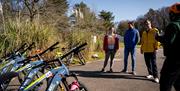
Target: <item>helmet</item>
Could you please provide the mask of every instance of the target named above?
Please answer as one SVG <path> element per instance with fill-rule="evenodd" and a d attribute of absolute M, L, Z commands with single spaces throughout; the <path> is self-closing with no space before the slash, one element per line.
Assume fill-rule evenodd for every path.
<path fill-rule="evenodd" d="M 171 13 L 171 12 L 175 14 L 180 14 L 180 2 L 178 2 L 169 7 L 169 13 Z"/>

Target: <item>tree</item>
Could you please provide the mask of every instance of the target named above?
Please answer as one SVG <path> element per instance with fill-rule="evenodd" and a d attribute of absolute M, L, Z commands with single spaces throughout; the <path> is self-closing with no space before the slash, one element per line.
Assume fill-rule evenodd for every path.
<path fill-rule="evenodd" d="M 96 32 L 97 32 L 98 23 L 98 19 L 96 17 L 95 13 L 92 11 L 91 10 L 85 3 L 81 2 L 79 4 L 75 4 L 73 8 L 74 13 L 70 16 L 71 21 L 75 22 L 74 23 L 74 28 L 88 31 L 93 32 L 91 31 Z"/>
<path fill-rule="evenodd" d="M 125 32 L 128 28 L 128 22 L 130 21 L 127 20 L 125 21 L 120 21 L 120 23 L 118 25 L 117 30 L 118 34 L 122 35 L 123 36 Z"/>
<path fill-rule="evenodd" d="M 141 34 L 144 29 L 145 31 L 145 26 L 144 22 L 147 18 L 148 19 L 152 22 L 153 27 L 159 28 L 157 29 L 159 30 L 163 30 L 164 32 L 166 25 L 167 27 L 167 25 L 169 21 L 168 12 L 168 8 L 167 7 L 163 7 L 163 8 L 157 10 L 149 9 L 149 10 L 145 15 L 141 16 L 139 16 L 136 20 L 136 25 L 137 27 L 140 31 Z"/>
<path fill-rule="evenodd" d="M 103 23 L 103 25 L 106 30 L 110 27 L 114 25 L 112 21 L 114 20 L 114 16 L 112 14 L 114 13 L 110 12 L 107 11 L 103 10 L 102 10 L 99 15 L 100 18 Z"/>
<path fill-rule="evenodd" d="M 36 5 L 36 3 L 38 3 L 39 0 L 24 0 L 25 7 L 26 7 L 29 13 L 30 21 L 32 22 L 34 20 L 35 15 L 37 14 L 38 11 L 38 8 L 37 9 L 35 5 Z M 21 0 L 20 2 L 22 2 Z M 38 6 L 37 7 L 38 7 Z"/>
<path fill-rule="evenodd" d="M 67 30 L 65 29 L 69 27 L 68 20 L 68 16 L 67 18 L 66 13 L 68 9 L 68 4 L 67 0 L 44 0 L 46 1 L 44 5 L 44 7 L 45 8 L 41 9 L 40 13 L 41 17 L 41 21 L 46 24 L 49 24 L 54 26 L 59 30 Z"/>

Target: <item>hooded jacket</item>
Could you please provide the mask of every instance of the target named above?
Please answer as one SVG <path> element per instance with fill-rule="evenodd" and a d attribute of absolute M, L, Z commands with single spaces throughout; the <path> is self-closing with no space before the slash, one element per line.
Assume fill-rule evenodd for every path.
<path fill-rule="evenodd" d="M 144 52 L 153 52 L 158 49 L 158 42 L 155 38 L 155 37 L 158 32 L 159 31 L 155 28 L 153 28 L 148 31 L 144 31 L 142 35 L 141 44 L 141 50 Z"/>

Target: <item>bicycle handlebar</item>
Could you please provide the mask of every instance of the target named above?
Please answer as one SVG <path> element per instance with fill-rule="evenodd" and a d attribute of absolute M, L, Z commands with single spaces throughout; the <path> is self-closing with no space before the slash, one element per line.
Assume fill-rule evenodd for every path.
<path fill-rule="evenodd" d="M 61 60 L 71 54 L 71 53 L 75 52 L 81 48 L 87 45 L 87 43 L 84 43 L 79 46 L 72 48 L 71 51 L 70 51 L 59 58 L 48 61 L 44 61 L 43 63 L 33 67 L 34 68 L 38 68 L 39 67 L 48 65 L 53 62 L 58 61 L 60 64 L 61 66 L 62 64 Z"/>
<path fill-rule="evenodd" d="M 35 42 L 34 42 L 28 46 L 25 50 L 20 53 L 23 54 L 28 50 L 31 50 L 35 44 Z"/>
<path fill-rule="evenodd" d="M 60 43 L 58 42 L 57 42 L 42 52 L 38 54 L 36 54 L 32 56 L 29 56 L 24 60 L 17 63 L 29 63 L 27 61 L 32 58 L 35 58 L 40 56 L 47 52 L 49 49 L 49 51 L 53 51 L 55 49 L 59 47 L 54 47 Z"/>
<path fill-rule="evenodd" d="M 20 48 L 15 51 L 15 53 L 19 51 L 24 48 L 27 44 L 28 43 L 24 43 Z"/>
<path fill-rule="evenodd" d="M 33 43 L 29 45 L 26 49 L 19 53 L 20 54 L 24 54 L 27 50 L 31 50 L 35 44 L 35 42 L 33 42 Z M 12 58 L 13 57 L 17 55 L 12 55 L 12 56 L 4 60 L 6 61 Z M 17 50 L 21 51 L 19 49 L 22 49 L 23 47 L 20 48 Z M 12 53 L 15 54 L 19 51 Z"/>
<path fill-rule="evenodd" d="M 11 56 L 11 55 L 16 53 L 22 49 L 28 44 L 26 43 L 24 43 L 21 47 L 14 51 L 6 54 L 1 58 L 5 58 Z"/>
<path fill-rule="evenodd" d="M 80 45 L 71 49 L 69 52 L 60 57 L 61 60 L 66 57 L 73 52 L 75 52 L 79 50 L 81 48 L 87 45 L 87 43 L 84 43 Z"/>
<path fill-rule="evenodd" d="M 58 48 L 59 47 L 54 47 L 60 43 L 58 42 L 57 42 L 51 46 L 41 53 L 39 53 L 40 56 L 45 53 L 49 50 L 49 51 L 53 51 L 53 50 Z"/>

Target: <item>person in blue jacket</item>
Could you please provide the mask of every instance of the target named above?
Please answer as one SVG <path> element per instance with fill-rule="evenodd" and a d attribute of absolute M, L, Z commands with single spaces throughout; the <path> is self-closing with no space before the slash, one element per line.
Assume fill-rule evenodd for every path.
<path fill-rule="evenodd" d="M 136 54 L 135 56 L 136 46 L 140 39 L 138 30 L 134 28 L 134 23 L 135 22 L 131 21 L 127 23 L 129 24 L 128 25 L 129 29 L 127 30 L 126 31 L 124 37 L 124 47 L 125 45 L 124 52 L 124 69 L 120 72 L 126 72 L 127 74 L 128 59 L 129 53 L 131 53 L 132 65 L 132 70 L 131 74 L 136 75 L 135 69 L 136 61 L 136 56 L 135 58 Z"/>

